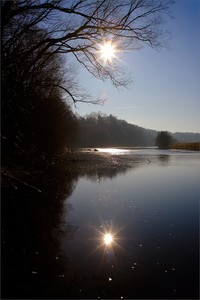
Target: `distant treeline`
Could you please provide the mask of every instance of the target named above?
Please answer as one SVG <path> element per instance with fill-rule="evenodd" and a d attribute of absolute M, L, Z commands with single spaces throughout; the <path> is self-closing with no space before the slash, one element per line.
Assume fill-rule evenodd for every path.
<path fill-rule="evenodd" d="M 119 119 L 111 114 L 107 115 L 100 112 L 98 113 L 92 113 L 83 117 L 78 117 L 77 119 L 79 128 L 74 146 L 77 147 L 126 147 L 149 146 L 155 146 L 155 141 L 156 137 L 159 132 L 155 130 L 146 129 Z M 173 139 L 177 141 L 182 141 L 187 142 L 192 140 L 193 142 L 200 141 L 200 134 L 186 133 L 179 133 L 171 134 Z"/>
<path fill-rule="evenodd" d="M 84 117 L 78 117 L 79 133 L 78 131 L 76 146 L 81 147 L 103 147 L 116 146 L 120 147 L 124 146 L 128 147 L 135 146 L 154 146 L 154 140 L 156 135 L 156 131 L 151 130 L 147 130 L 141 127 L 131 124 L 127 123 L 126 121 L 117 119 L 114 115 L 108 115 L 100 113 L 92 113 Z"/>
<path fill-rule="evenodd" d="M 199 142 L 200 140 L 200 133 L 182 132 L 184 133 L 180 132 L 175 132 L 173 135 L 173 136 L 177 141 L 185 143 L 183 142 Z"/>

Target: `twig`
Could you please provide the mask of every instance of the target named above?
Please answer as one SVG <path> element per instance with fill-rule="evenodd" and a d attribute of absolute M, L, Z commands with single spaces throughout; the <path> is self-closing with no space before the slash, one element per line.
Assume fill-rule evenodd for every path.
<path fill-rule="evenodd" d="M 41 192 L 41 190 L 23 181 L 11 175 L 3 173 L 5 174 L 2 175 L 7 176 L 17 181 L 18 181 L 23 184 L 29 187 L 34 189 L 39 192 Z"/>

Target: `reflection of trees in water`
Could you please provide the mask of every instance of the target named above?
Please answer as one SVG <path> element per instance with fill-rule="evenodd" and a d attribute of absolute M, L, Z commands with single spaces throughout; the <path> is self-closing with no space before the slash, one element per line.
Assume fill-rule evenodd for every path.
<path fill-rule="evenodd" d="M 107 168 L 97 168 L 88 170 L 84 170 L 86 171 L 82 173 L 82 176 L 86 176 L 88 178 L 92 181 L 101 180 L 99 179 L 107 178 L 111 179 L 115 177 L 120 174 L 124 174 L 129 170 L 132 168 L 129 166 L 125 167 Z"/>
<path fill-rule="evenodd" d="M 157 157 L 161 165 L 162 164 L 163 165 L 167 165 L 168 164 L 170 159 L 170 155 L 158 155 L 158 157 Z"/>
<path fill-rule="evenodd" d="M 31 298 L 56 297 L 60 292 L 64 271 L 64 258 L 59 251 L 59 239 L 64 233 L 68 239 L 73 235 L 76 229 L 62 219 L 65 199 L 70 196 L 75 186 L 76 178 L 68 173 L 59 171 L 54 168 L 48 171 L 34 173 L 26 179 L 30 185 L 25 185 L 19 182 L 15 182 L 11 185 L 4 187 L 2 191 L 2 240 L 3 244 L 2 251 L 2 274 L 3 280 L 2 284 L 3 290 L 3 297 L 8 298 Z M 70 204 L 67 204 L 67 212 L 71 209 Z M 38 187 L 36 188 L 42 191 L 40 192 L 30 186 Z"/>
<path fill-rule="evenodd" d="M 80 176 L 84 176 L 88 178 L 92 181 L 96 181 L 99 179 L 107 178 L 112 179 L 121 174 L 126 174 L 128 171 L 137 169 L 142 167 L 148 163 L 146 159 L 136 157 L 135 155 L 127 155 L 129 156 L 123 155 L 107 155 L 105 154 L 101 155 L 91 156 L 91 160 L 89 155 L 88 160 L 84 161 L 75 160 L 75 165 L 77 169 L 79 177 Z M 87 154 L 84 155 L 87 157 Z"/>
<path fill-rule="evenodd" d="M 86 176 L 90 178 L 112 178 L 129 170 L 130 166 L 120 165 L 122 166 L 104 165 L 100 164 L 91 169 L 91 163 L 85 164 L 83 169 L 79 163 L 70 162 L 67 166 L 53 166 L 47 170 L 37 171 L 32 171 L 30 175 L 20 177 L 20 180 L 16 181 L 14 176 L 6 177 L 2 191 L 2 284 L 3 290 L 1 295 L 5 298 L 66 298 L 74 282 L 68 282 L 65 277 L 67 264 L 67 254 L 63 255 L 60 251 L 60 242 L 61 238 L 69 239 L 72 238 L 77 229 L 66 221 L 66 215 L 72 207 L 66 200 L 74 190 L 78 176 Z"/>

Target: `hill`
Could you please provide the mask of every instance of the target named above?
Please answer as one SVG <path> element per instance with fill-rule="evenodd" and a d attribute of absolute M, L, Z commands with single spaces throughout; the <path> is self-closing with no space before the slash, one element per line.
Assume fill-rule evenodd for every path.
<path fill-rule="evenodd" d="M 136 147 L 155 146 L 155 139 L 159 131 L 144 128 L 127 122 L 125 120 L 121 120 L 116 117 L 112 115 L 107 115 L 99 112 L 97 113 L 92 113 L 83 117 L 78 117 L 78 124 L 79 130 L 77 134 L 76 144 L 75 142 L 74 147 Z M 174 139 L 178 142 L 195 142 L 200 141 L 200 134 L 196 133 L 178 133 L 178 132 L 174 134 L 170 133 Z"/>
<path fill-rule="evenodd" d="M 199 142 L 200 140 L 200 133 L 184 132 L 185 133 L 179 132 L 175 132 L 173 135 L 173 136 L 177 141 L 185 143 L 186 142 Z"/>

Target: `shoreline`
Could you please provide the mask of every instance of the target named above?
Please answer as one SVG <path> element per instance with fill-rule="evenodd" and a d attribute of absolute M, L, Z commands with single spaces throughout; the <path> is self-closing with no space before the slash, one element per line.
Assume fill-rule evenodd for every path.
<path fill-rule="evenodd" d="M 86 172 L 90 171 L 97 172 L 100 170 L 105 170 L 109 169 L 118 171 L 133 168 L 139 164 L 146 163 L 148 163 L 148 160 L 143 156 L 134 155 L 130 155 L 116 154 L 118 155 L 103 152 L 95 151 L 90 151 L 86 152 L 80 151 L 76 151 L 66 155 L 66 157 L 63 157 L 64 161 L 67 162 L 66 167 L 68 168 L 72 168 L 72 173 L 78 171 L 78 173 Z"/>

